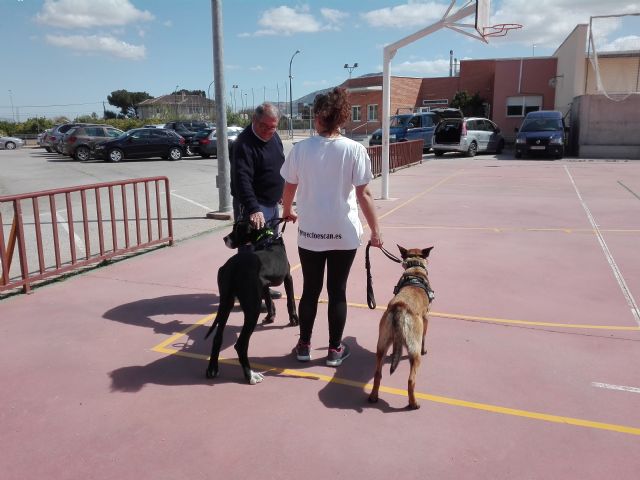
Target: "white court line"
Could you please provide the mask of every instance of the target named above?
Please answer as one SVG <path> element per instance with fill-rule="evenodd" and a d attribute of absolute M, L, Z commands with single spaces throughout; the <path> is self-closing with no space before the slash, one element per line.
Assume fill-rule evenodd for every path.
<path fill-rule="evenodd" d="M 603 383 L 596 382 L 592 382 L 591 385 L 594 387 L 603 388 L 613 390 L 617 390 L 630 392 L 635 393 L 640 393 L 640 388 L 635 387 L 615 385 Z"/>
<path fill-rule="evenodd" d="M 69 233 L 68 223 L 66 219 L 60 215 L 59 211 L 67 211 L 65 210 L 56 210 L 56 217 L 60 225 Z M 74 236 L 76 247 L 84 253 L 86 253 L 84 248 L 82 239 L 77 235 L 74 230 Z"/>
<path fill-rule="evenodd" d="M 585 211 L 590 222 L 596 234 L 597 238 L 623 294 L 631 310 L 631 312 L 637 324 L 640 326 L 640 311 L 637 304 L 620 271 L 605 241 L 595 220 L 583 199 L 573 178 L 565 164 L 564 169 L 569 177 L 582 206 Z"/>
<path fill-rule="evenodd" d="M 208 211 L 212 211 L 215 210 L 211 208 L 201 204 L 182 196 L 175 193 L 173 192 L 175 191 L 170 191 L 170 195 L 174 196 L 183 200 L 187 202 L 202 208 L 203 209 Z"/>

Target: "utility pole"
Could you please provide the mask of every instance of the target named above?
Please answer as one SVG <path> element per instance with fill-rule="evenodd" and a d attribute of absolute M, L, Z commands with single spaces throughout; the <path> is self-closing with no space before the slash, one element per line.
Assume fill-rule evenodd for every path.
<path fill-rule="evenodd" d="M 292 56 L 290 61 L 289 70 L 289 84 L 290 106 L 290 138 L 293 138 L 293 110 L 292 87 L 292 74 L 291 70 L 293 58 L 299 53 L 300 53 L 300 50 L 296 50 L 296 51 Z"/>
<path fill-rule="evenodd" d="M 216 178 L 216 185 L 219 195 L 219 208 L 217 212 L 207 212 L 207 218 L 222 220 L 230 220 L 232 207 L 230 189 L 230 167 L 227 132 L 227 121 L 224 97 L 223 43 L 222 20 L 222 0 L 211 0 L 212 18 L 213 46 L 214 87 L 216 102 L 217 126 L 216 130 L 217 146 L 218 174 Z"/>

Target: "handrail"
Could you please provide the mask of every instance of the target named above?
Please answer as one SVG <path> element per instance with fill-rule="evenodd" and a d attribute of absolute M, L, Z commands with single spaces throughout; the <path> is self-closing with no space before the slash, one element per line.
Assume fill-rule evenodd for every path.
<path fill-rule="evenodd" d="M 148 177 L 142 178 L 69 187 L 0 197 L 0 292 L 21 287 L 24 293 L 28 293 L 36 282 L 112 258 L 164 243 L 173 244 L 173 231 L 169 181 L 167 177 Z M 5 241 L 3 214 L 12 216 L 6 246 Z M 19 264 L 12 269 L 17 243 Z M 103 214 L 103 201 L 108 203 L 108 216 Z M 29 263 L 37 263 L 38 267 L 32 271 Z M 135 229 L 135 241 L 131 239 L 130 231 Z M 40 199 L 47 204 L 42 213 Z M 142 234 L 141 227 L 146 224 L 146 236 Z M 110 237 L 105 235 L 105 228 L 111 233 Z M 42 228 L 48 224 L 52 225 L 50 229 Z M 59 198 L 61 208 L 56 207 Z M 80 228 L 76 232 L 76 222 Z"/>
<path fill-rule="evenodd" d="M 423 140 L 413 140 L 409 141 L 389 143 L 389 170 L 392 172 L 399 168 L 405 167 L 422 161 L 422 156 L 424 144 Z M 382 146 L 371 146 L 366 148 L 372 163 L 372 172 L 375 177 L 382 175 Z"/>

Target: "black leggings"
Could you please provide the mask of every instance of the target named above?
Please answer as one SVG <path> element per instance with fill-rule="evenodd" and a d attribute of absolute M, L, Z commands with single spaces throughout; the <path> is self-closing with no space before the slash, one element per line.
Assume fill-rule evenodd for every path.
<path fill-rule="evenodd" d="M 300 341 L 304 343 L 310 343 L 317 310 L 318 301 L 323 285 L 325 265 L 327 266 L 328 318 L 329 328 L 329 348 L 339 348 L 347 316 L 346 290 L 347 282 L 351 267 L 356 254 L 356 250 L 344 250 L 312 251 L 298 247 L 299 255 L 303 276 L 303 292 L 299 305 Z"/>

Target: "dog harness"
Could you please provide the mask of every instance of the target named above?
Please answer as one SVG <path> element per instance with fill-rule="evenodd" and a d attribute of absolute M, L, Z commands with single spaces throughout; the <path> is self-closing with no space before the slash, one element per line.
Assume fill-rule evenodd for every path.
<path fill-rule="evenodd" d="M 407 274 L 403 274 L 400 279 L 397 285 L 395 286 L 393 292 L 396 296 L 402 288 L 406 286 L 413 286 L 421 288 L 424 290 L 428 297 L 431 303 L 435 298 L 435 292 L 431 288 L 428 280 L 423 277 L 415 275 Z"/>

